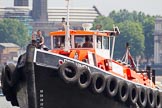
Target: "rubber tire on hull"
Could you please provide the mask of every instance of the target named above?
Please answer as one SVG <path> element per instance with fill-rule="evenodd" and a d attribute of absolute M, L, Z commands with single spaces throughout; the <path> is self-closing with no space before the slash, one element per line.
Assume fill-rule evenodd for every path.
<path fill-rule="evenodd" d="M 96 94 L 101 93 L 104 91 L 106 83 L 106 80 L 104 75 L 100 73 L 95 72 L 95 73 L 92 74 L 92 79 L 91 84 L 92 92 L 94 93 L 98 93 Z"/>
<path fill-rule="evenodd" d="M 138 90 L 135 84 L 130 83 L 128 86 L 129 88 L 129 92 L 128 103 L 136 104 L 136 103 L 138 99 Z"/>
<path fill-rule="evenodd" d="M 140 108 L 142 108 L 146 107 L 147 101 L 147 96 L 146 89 L 142 87 L 138 87 L 138 101 L 137 102 Z"/>
<path fill-rule="evenodd" d="M 77 70 L 79 71 L 78 74 L 79 74 L 78 77 L 78 84 L 81 89 L 87 88 L 89 86 L 91 82 L 91 74 L 89 70 L 89 69 L 86 68 L 86 67 L 82 67 Z"/>
<path fill-rule="evenodd" d="M 4 95 L 5 96 L 7 101 L 11 101 L 11 104 L 14 106 L 19 106 L 16 96 L 16 93 L 14 91 L 14 87 L 12 87 L 8 84 L 6 72 L 5 74 L 5 69 L 3 66 L 2 72 L 1 81 L 2 87 L 2 91 Z"/>
<path fill-rule="evenodd" d="M 13 98 L 11 102 L 12 107 L 13 106 L 15 106 L 19 107 L 19 105 L 17 99 L 18 98 Z M 17 95 L 13 96 L 16 97 L 16 96 Z"/>
<path fill-rule="evenodd" d="M 147 91 L 147 107 L 150 108 L 154 108 L 155 104 L 155 92 L 151 89 L 146 89 Z"/>
<path fill-rule="evenodd" d="M 106 79 L 106 94 L 111 97 L 117 96 L 116 95 L 118 91 L 118 85 L 119 87 L 117 78 L 115 78 L 115 77 L 110 75 L 110 77 L 109 75 Z"/>
<path fill-rule="evenodd" d="M 6 100 L 9 101 L 11 101 L 12 95 L 12 87 L 10 85 L 7 80 L 7 76 L 5 72 L 5 67 L 3 67 L 2 70 L 1 82 L 2 86 L 2 91 L 5 96 L 6 96 Z"/>
<path fill-rule="evenodd" d="M 7 83 L 5 79 L 5 68 L 3 64 L 2 66 L 2 70 L 1 77 L 1 81 L 2 91 L 5 96 L 6 94 L 6 89 L 5 91 L 6 87 L 5 87 Z M 9 86 L 9 85 L 8 84 L 8 86 Z"/>
<path fill-rule="evenodd" d="M 156 91 L 155 94 L 155 107 L 158 108 L 162 108 L 162 96 L 160 92 L 158 91 Z"/>
<path fill-rule="evenodd" d="M 118 95 L 120 101 L 124 103 L 127 101 L 129 94 L 129 88 L 127 83 L 123 80 L 119 81 Z"/>
<path fill-rule="evenodd" d="M 73 63 L 69 62 L 66 62 L 60 66 L 59 69 L 59 74 L 62 79 L 67 83 L 76 83 L 78 78 L 78 70 L 77 66 Z"/>
<path fill-rule="evenodd" d="M 6 80 L 7 82 L 10 86 L 11 87 L 15 84 L 17 80 L 15 68 L 16 68 L 14 64 L 10 63 L 7 65 L 6 64 L 5 71 Z"/>

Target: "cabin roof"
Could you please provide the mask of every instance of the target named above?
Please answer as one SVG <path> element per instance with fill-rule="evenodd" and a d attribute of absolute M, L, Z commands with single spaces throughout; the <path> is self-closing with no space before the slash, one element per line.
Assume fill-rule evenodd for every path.
<path fill-rule="evenodd" d="M 110 34 L 114 31 L 106 32 L 92 31 L 87 31 L 79 30 L 70 30 L 70 35 L 95 35 L 106 36 L 110 36 Z M 61 36 L 65 35 L 65 31 L 60 30 L 60 31 L 49 32 L 51 33 L 48 35 L 53 36 Z"/>

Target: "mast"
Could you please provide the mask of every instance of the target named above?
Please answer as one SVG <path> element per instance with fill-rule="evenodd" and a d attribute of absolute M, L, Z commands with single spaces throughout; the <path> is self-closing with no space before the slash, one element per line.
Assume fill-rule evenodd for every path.
<path fill-rule="evenodd" d="M 132 56 L 132 54 L 131 56 L 129 49 L 130 51 L 129 43 L 126 43 L 126 52 L 122 59 L 122 62 L 123 60 L 126 64 L 130 64 L 131 68 L 135 70 L 136 70 L 136 65 Z"/>
<path fill-rule="evenodd" d="M 70 47 L 70 35 L 69 22 L 69 1 L 71 0 L 66 0 L 67 2 L 67 24 L 65 24 L 65 34 L 66 32 L 65 39 L 65 49 L 63 50 L 68 51 L 69 51 Z"/>

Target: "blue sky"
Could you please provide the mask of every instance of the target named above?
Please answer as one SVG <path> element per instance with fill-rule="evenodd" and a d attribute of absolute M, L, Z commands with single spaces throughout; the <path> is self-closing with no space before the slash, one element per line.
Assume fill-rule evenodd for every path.
<path fill-rule="evenodd" d="M 98 8 L 101 13 L 107 16 L 109 12 L 111 12 L 113 10 L 117 10 L 117 11 L 121 9 L 126 9 L 130 11 L 130 12 L 134 10 L 139 11 L 137 12 L 141 11 L 145 13 L 145 14 L 156 15 L 161 15 L 162 17 L 162 0 L 70 0 L 70 7 L 83 7 L 90 8 L 94 5 Z M 48 0 L 48 7 L 65 7 L 66 5 L 66 1 L 64 0 Z M 13 1 L 15 0 L 0 0 L 3 7 L 13 6 Z M 30 7 L 32 2 L 31 0 L 30 0 Z"/>

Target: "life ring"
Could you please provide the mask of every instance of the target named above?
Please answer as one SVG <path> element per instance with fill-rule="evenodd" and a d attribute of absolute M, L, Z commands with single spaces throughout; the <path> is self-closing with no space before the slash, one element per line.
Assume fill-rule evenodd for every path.
<path fill-rule="evenodd" d="M 69 62 L 66 62 L 60 66 L 59 69 L 59 74 L 62 79 L 67 83 L 73 83 L 77 82 L 78 76 L 78 70 L 77 66 L 73 63 Z"/>
<path fill-rule="evenodd" d="M 160 92 L 158 91 L 156 91 L 155 94 L 155 107 L 158 108 L 162 108 L 162 97 L 161 99 L 162 96 Z"/>
<path fill-rule="evenodd" d="M 92 74 L 92 82 L 91 86 L 92 84 L 92 89 L 93 93 L 102 93 L 104 91 L 106 83 L 106 80 L 104 75 L 100 73 L 95 72 L 95 73 Z"/>
<path fill-rule="evenodd" d="M 129 88 L 127 83 L 123 80 L 121 80 L 120 82 L 119 80 L 119 85 L 118 92 L 119 100 L 123 102 L 126 102 L 128 98 L 129 94 Z"/>
<path fill-rule="evenodd" d="M 115 77 L 110 75 L 110 77 L 109 75 L 106 79 L 106 94 L 111 97 L 117 96 L 116 95 L 118 91 L 118 81 L 116 77 L 115 79 Z"/>
<path fill-rule="evenodd" d="M 146 89 L 147 91 L 147 107 L 152 108 L 154 108 L 155 104 L 155 95 L 154 91 L 150 89 Z"/>
<path fill-rule="evenodd" d="M 91 82 L 91 74 L 89 70 L 89 69 L 86 68 L 86 67 L 82 67 L 77 70 L 79 70 L 78 75 L 79 73 L 78 78 L 78 84 L 81 89 L 87 88 L 90 84 Z"/>
<path fill-rule="evenodd" d="M 10 63 L 6 65 L 5 68 L 5 74 L 6 80 L 10 87 L 13 87 L 17 80 L 15 68 L 16 68 L 14 64 Z"/>
<path fill-rule="evenodd" d="M 128 102 L 129 102 L 133 104 L 137 104 L 136 103 L 138 99 L 138 90 L 135 84 L 130 83 L 129 85 L 128 83 L 129 91 L 129 95 L 128 99 L 129 97 Z"/>
<path fill-rule="evenodd" d="M 4 95 L 5 96 L 7 101 L 11 101 L 11 104 L 14 106 L 19 106 L 16 96 L 16 92 L 14 91 L 14 87 L 11 87 L 7 80 L 9 79 L 7 78 L 8 76 L 6 73 L 5 68 L 3 65 L 2 72 L 1 81 L 2 87 L 2 91 Z"/>
<path fill-rule="evenodd" d="M 141 108 L 146 107 L 147 101 L 147 95 L 146 90 L 142 87 L 138 87 L 138 98 L 137 102 L 140 108 L 143 107 Z"/>

